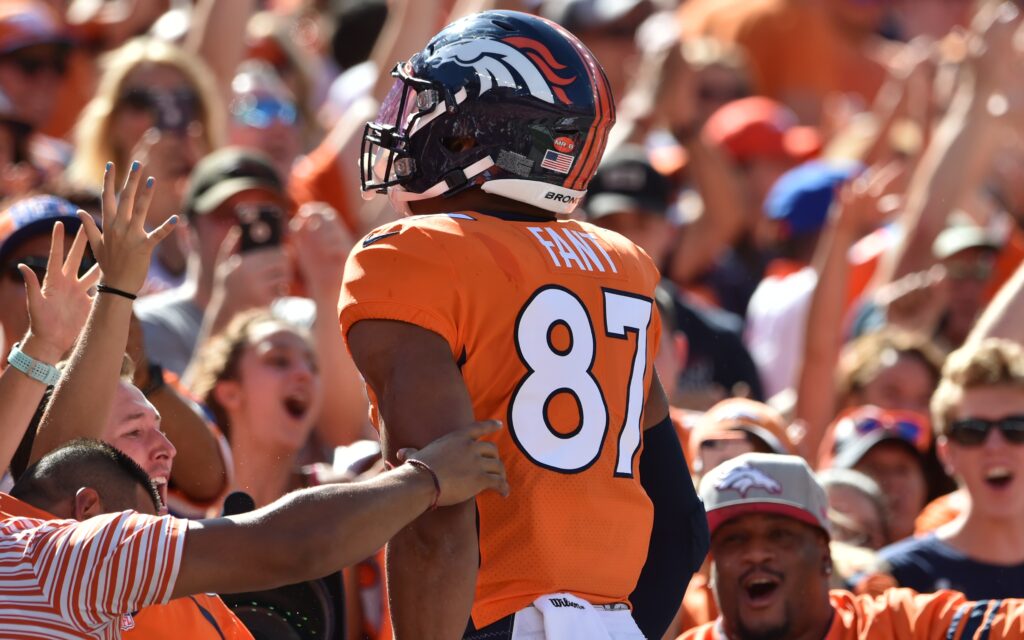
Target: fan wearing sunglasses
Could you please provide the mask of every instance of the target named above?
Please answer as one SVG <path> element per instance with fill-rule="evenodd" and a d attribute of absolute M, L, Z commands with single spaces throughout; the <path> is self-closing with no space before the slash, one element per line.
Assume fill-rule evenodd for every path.
<path fill-rule="evenodd" d="M 69 40 L 64 27 L 54 12 L 42 0 L 6 0 L 0 4 L 0 90 L 8 96 L 20 117 L 35 128 L 45 125 L 56 108 L 58 90 L 66 72 Z"/>
<path fill-rule="evenodd" d="M 992 338 L 965 346 L 949 356 L 943 371 L 943 377 L 931 403 L 936 430 L 938 453 L 948 473 L 955 477 L 968 496 L 968 505 L 957 518 L 928 535 L 891 546 L 881 551 L 899 585 L 925 591 L 948 587 L 962 592 L 970 599 L 992 599 L 1024 596 L 1024 348 L 1012 341 Z"/>

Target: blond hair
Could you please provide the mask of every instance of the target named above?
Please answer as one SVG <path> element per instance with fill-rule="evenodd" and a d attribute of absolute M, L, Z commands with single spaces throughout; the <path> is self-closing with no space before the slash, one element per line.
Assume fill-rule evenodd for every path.
<path fill-rule="evenodd" d="M 952 353 L 947 359 L 942 372 L 942 379 L 931 401 L 932 422 L 937 435 L 946 435 L 951 423 L 958 418 L 958 411 L 964 392 L 969 389 L 1004 385 L 1018 388 L 1024 393 L 1024 348 L 1014 341 L 997 338 L 989 338 L 979 342 L 970 342 Z"/>
<path fill-rule="evenodd" d="M 117 158 L 112 143 L 111 131 L 118 100 L 123 91 L 126 78 L 139 66 L 147 64 L 169 66 L 180 72 L 192 86 L 199 98 L 199 119 L 202 124 L 206 146 L 212 150 L 220 145 L 225 129 L 225 115 L 223 105 L 212 73 L 201 59 L 172 43 L 149 37 L 137 37 L 103 56 L 101 63 L 102 73 L 96 93 L 83 110 L 74 130 L 75 154 L 67 171 L 71 182 L 79 186 L 101 187 L 105 164 L 112 160 L 119 161 L 118 171 L 126 170 L 126 158 Z"/>

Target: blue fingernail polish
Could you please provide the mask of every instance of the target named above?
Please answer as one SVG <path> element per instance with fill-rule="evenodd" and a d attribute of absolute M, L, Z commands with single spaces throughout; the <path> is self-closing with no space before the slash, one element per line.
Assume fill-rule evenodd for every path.
<path fill-rule="evenodd" d="M 113 163 L 111 162 L 107 162 L 105 167 L 106 171 L 110 171 L 113 166 Z"/>
<path fill-rule="evenodd" d="M 177 224 L 179 219 L 177 215 L 172 215 L 169 219 L 170 224 L 175 225 Z"/>
<path fill-rule="evenodd" d="M 148 188 L 152 188 L 153 184 L 154 184 L 155 180 L 153 177 L 149 177 L 146 182 L 147 189 Z"/>
<path fill-rule="evenodd" d="M 132 165 L 131 166 L 131 172 L 135 172 L 139 169 L 140 165 L 141 164 L 137 161 L 133 161 Z"/>

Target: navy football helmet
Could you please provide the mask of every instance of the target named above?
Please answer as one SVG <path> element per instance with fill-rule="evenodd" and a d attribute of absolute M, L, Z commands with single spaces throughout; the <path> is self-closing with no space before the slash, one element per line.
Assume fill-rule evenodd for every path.
<path fill-rule="evenodd" d="M 361 186 L 364 193 L 386 193 L 400 209 L 406 201 L 452 195 L 471 187 L 557 213 L 571 212 L 584 194 L 603 153 L 609 131 L 615 120 L 614 103 L 604 71 L 591 52 L 572 34 L 552 22 L 527 14 L 509 11 L 490 11 L 461 18 L 438 33 L 421 52 L 394 68 L 395 83 L 382 104 L 376 121 L 365 126 L 360 157 Z"/>

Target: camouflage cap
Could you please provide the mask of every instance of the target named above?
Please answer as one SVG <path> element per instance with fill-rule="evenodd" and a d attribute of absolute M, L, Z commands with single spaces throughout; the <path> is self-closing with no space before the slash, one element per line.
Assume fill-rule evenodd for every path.
<path fill-rule="evenodd" d="M 756 453 L 747 453 L 723 463 L 702 479 L 699 493 L 704 503 L 712 536 L 718 526 L 734 518 L 752 513 L 768 513 L 788 516 L 828 532 L 828 503 L 826 493 L 805 461 L 798 456 Z"/>

